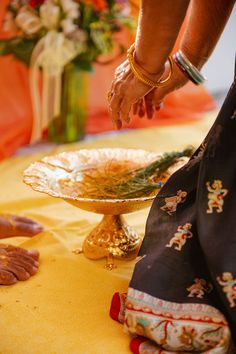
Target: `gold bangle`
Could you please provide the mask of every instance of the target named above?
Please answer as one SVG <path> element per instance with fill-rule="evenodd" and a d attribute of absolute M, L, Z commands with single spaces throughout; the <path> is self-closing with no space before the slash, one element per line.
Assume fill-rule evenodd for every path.
<path fill-rule="evenodd" d="M 134 58 L 135 44 L 136 43 L 133 43 L 127 52 L 127 58 L 129 62 L 131 70 L 137 79 L 145 84 L 154 88 L 155 87 L 159 87 L 165 85 L 170 79 L 173 73 L 173 63 L 171 55 L 170 57 L 169 55 L 168 59 L 170 66 L 170 71 L 168 75 L 165 79 L 157 81 L 154 81 L 148 78 L 143 74 L 140 71 L 137 67 L 137 65 Z"/>

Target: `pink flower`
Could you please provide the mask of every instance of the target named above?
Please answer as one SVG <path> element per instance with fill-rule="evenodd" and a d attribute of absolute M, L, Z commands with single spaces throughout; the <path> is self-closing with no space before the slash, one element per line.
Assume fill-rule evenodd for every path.
<path fill-rule="evenodd" d="M 33 8 L 37 7 L 41 5 L 46 1 L 44 0 L 29 0 L 28 5 Z"/>

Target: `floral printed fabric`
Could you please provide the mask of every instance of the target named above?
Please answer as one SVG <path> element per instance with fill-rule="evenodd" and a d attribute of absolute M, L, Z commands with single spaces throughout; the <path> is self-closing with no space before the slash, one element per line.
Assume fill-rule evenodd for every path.
<path fill-rule="evenodd" d="M 236 86 L 234 82 L 214 124 L 203 143 L 187 164 L 173 175 L 162 189 L 154 201 L 148 217 L 144 239 L 130 284 L 122 317 L 127 332 L 140 337 L 133 339 L 130 346 L 133 353 L 147 354 L 193 352 L 216 354 L 227 354 L 231 340 L 236 344 L 236 220 L 235 215 L 236 193 L 236 121 L 234 113 L 236 109 Z"/>
<path fill-rule="evenodd" d="M 226 353 L 228 349 L 230 341 L 230 333 L 227 322 L 224 317 L 218 310 L 211 306 L 202 304 L 181 304 L 160 300 L 142 292 L 129 288 L 126 304 L 126 310 L 124 326 L 127 331 L 132 334 L 137 334 L 151 339 L 161 348 L 170 352 L 178 352 L 183 351 L 188 352 L 195 351 L 203 353 Z"/>

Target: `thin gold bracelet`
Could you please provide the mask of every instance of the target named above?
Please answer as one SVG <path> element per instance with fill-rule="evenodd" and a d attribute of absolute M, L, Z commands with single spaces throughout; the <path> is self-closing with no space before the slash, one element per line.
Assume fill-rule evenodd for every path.
<path fill-rule="evenodd" d="M 127 51 L 127 58 L 129 62 L 131 70 L 137 79 L 145 84 L 154 88 L 155 87 L 159 87 L 165 85 L 170 79 L 173 73 L 173 63 L 171 55 L 170 57 L 169 55 L 168 59 L 170 66 L 170 71 L 168 75 L 165 79 L 157 81 L 154 81 L 148 78 L 143 74 L 140 71 L 137 67 L 137 65 L 134 58 L 135 44 L 134 42 L 129 49 Z"/>

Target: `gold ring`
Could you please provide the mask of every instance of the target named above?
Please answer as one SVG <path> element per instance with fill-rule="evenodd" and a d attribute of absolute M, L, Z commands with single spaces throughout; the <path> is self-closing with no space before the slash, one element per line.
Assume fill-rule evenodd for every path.
<path fill-rule="evenodd" d="M 109 103 L 110 102 L 113 96 L 113 92 L 111 91 L 109 91 L 107 95 L 107 99 Z"/>

